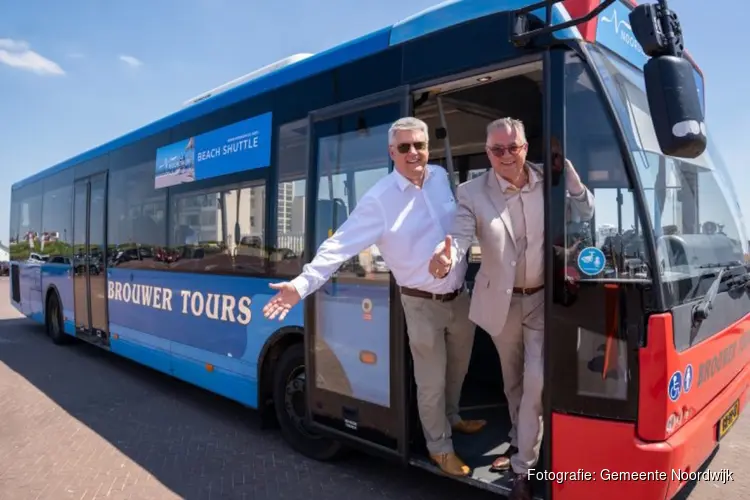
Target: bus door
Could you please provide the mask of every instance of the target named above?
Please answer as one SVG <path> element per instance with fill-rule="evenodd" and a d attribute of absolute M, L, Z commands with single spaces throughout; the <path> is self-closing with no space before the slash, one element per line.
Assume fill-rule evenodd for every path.
<path fill-rule="evenodd" d="M 84 340 L 105 346 L 109 346 L 107 307 L 106 251 L 105 236 L 107 177 L 106 172 L 77 180 L 74 186 L 74 217 L 73 232 L 74 250 L 72 271 L 73 273 L 76 335 Z"/>
<path fill-rule="evenodd" d="M 370 450 L 405 461 L 408 447 L 406 425 L 406 390 L 408 378 L 404 374 L 405 364 L 404 321 L 394 281 L 375 247 L 369 247 L 346 262 L 327 284 L 306 300 L 305 310 L 306 350 L 306 384 L 309 424 L 317 431 L 344 442 L 366 446 Z M 368 189 L 390 172 L 392 167 L 388 151 L 388 130 L 393 122 L 409 113 L 410 99 L 407 87 L 394 90 L 313 112 L 309 115 L 309 178 L 307 200 L 308 221 L 306 255 L 313 256 L 320 244 L 342 225 Z"/>
<path fill-rule="evenodd" d="M 620 143 L 619 131 L 608 101 L 596 84 L 597 75 L 577 53 L 554 49 L 544 75 L 552 90 L 544 93 L 548 111 L 545 138 L 551 156 L 546 159 L 546 234 L 547 276 L 545 287 L 545 422 L 544 463 L 539 467 L 548 470 L 554 460 L 556 470 L 585 466 L 580 450 L 583 443 L 594 443 L 606 436 L 608 421 L 617 429 L 618 424 L 635 422 L 638 408 L 638 344 L 645 327 L 654 292 L 651 276 L 653 266 L 645 249 L 643 209 L 634 176 L 630 175 Z M 589 208 L 573 199 L 569 191 L 569 177 L 576 175 L 592 194 Z M 547 481 L 548 492 L 554 498 L 580 498 L 581 491 Z M 612 463 L 625 456 L 613 451 Z"/>

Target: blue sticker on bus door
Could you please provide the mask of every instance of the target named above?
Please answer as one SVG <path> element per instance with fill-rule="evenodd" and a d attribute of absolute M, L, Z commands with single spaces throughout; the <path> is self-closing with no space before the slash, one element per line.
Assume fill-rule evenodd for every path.
<path fill-rule="evenodd" d="M 594 276 L 600 273 L 604 269 L 605 263 L 605 257 L 603 253 L 599 248 L 593 247 L 584 248 L 579 254 L 577 261 L 578 266 L 581 272 L 589 276 Z"/>
<path fill-rule="evenodd" d="M 688 364 L 685 369 L 683 387 L 683 392 L 688 393 L 691 389 L 693 378 L 693 369 L 692 364 Z"/>
<path fill-rule="evenodd" d="M 682 375 L 679 370 L 674 372 L 672 376 L 669 381 L 668 390 L 669 397 L 671 401 L 675 402 L 679 399 L 682 389 Z"/>

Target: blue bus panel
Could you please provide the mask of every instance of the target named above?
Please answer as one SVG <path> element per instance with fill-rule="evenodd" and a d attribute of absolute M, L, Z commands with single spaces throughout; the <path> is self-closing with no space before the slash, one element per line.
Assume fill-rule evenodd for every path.
<path fill-rule="evenodd" d="M 254 408 L 258 406 L 258 379 L 260 355 L 269 338 L 282 327 L 303 327 L 304 304 L 294 308 L 282 322 L 265 319 L 261 309 L 275 293 L 269 286 L 273 279 L 121 269 L 114 268 L 107 271 L 107 290 L 110 339 L 112 352 Z M 319 294 L 319 338 L 333 356 L 322 356 L 342 368 L 353 397 L 385 406 L 390 405 L 389 354 L 389 287 L 382 284 L 329 284 Z M 52 287 L 60 297 L 67 335 L 75 335 L 73 281 L 69 265 L 55 264 L 20 263 L 21 304 L 13 303 L 23 314 L 40 323 L 44 323 L 43 298 Z M 321 374 L 333 372 L 328 366 L 319 366 Z M 363 352 L 369 356 L 363 361 Z"/>

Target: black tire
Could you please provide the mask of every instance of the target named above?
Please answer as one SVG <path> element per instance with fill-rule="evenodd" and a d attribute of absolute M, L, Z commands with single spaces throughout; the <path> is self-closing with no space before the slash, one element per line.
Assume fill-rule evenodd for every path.
<path fill-rule="evenodd" d="M 329 461 L 340 457 L 344 451 L 344 446 L 339 442 L 320 435 L 308 428 L 305 422 L 306 409 L 305 372 L 305 365 L 304 346 L 301 342 L 291 346 L 284 351 L 275 368 L 273 376 L 273 397 L 275 412 L 283 436 L 293 449 L 307 457 L 320 461 Z"/>
<path fill-rule="evenodd" d="M 47 300 L 45 319 L 45 323 L 47 335 L 51 338 L 54 344 L 59 345 L 69 344 L 70 338 L 64 331 L 64 323 L 62 311 L 59 301 L 55 293 L 51 293 Z"/>

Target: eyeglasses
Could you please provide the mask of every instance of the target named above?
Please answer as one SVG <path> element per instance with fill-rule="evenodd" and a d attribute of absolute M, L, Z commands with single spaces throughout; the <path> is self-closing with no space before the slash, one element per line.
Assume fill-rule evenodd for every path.
<path fill-rule="evenodd" d="M 512 155 L 516 155 L 524 148 L 526 144 L 514 144 L 509 146 L 495 145 L 487 148 L 494 156 L 498 157 L 502 157 L 506 151 Z"/>
<path fill-rule="evenodd" d="M 416 151 L 419 152 L 423 151 L 427 149 L 427 142 L 421 142 L 405 143 L 401 143 L 396 146 L 397 151 L 402 154 L 410 153 L 412 145 Z"/>

